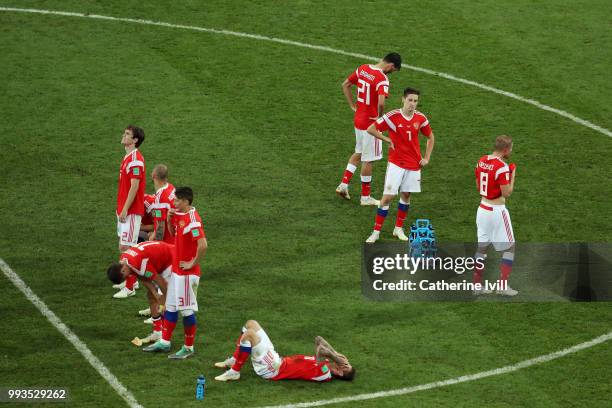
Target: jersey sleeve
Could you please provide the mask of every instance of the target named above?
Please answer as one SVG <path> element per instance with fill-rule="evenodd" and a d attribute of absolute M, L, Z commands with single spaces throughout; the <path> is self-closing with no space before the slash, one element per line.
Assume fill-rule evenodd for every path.
<path fill-rule="evenodd" d="M 383 132 L 387 130 L 390 130 L 395 131 L 396 129 L 395 125 L 392 120 L 391 117 L 390 113 L 387 113 L 382 116 L 376 120 L 375 125 L 376 129 L 381 132 Z"/>
<path fill-rule="evenodd" d="M 431 130 L 430 124 L 427 118 L 425 117 L 423 122 L 421 123 L 420 128 L 420 132 L 427 137 L 430 137 L 432 133 L 432 128 Z"/>
<path fill-rule="evenodd" d="M 350 74 L 347 78 L 348 81 L 353 84 L 357 84 L 358 80 L 358 69 L 356 70 Z"/>
<path fill-rule="evenodd" d="M 379 82 L 376 86 L 376 93 L 385 97 L 389 97 L 389 83 L 388 79 L 385 78 Z"/>
<path fill-rule="evenodd" d="M 139 160 L 134 160 L 129 163 L 128 164 L 126 168 L 126 172 L 130 179 L 136 179 L 143 180 L 144 178 L 144 162 L 143 162 Z"/>
<path fill-rule="evenodd" d="M 495 179 L 501 187 L 501 185 L 506 185 L 510 184 L 510 170 L 508 166 L 504 164 L 504 166 L 497 169 L 495 175 Z"/>

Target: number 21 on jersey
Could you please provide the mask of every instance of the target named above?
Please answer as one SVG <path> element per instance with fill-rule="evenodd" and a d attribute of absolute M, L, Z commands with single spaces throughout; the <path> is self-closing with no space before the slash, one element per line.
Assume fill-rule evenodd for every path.
<path fill-rule="evenodd" d="M 370 104 L 370 84 L 362 79 L 358 79 L 357 97 L 357 101 L 363 103 L 364 103 L 369 106 Z"/>

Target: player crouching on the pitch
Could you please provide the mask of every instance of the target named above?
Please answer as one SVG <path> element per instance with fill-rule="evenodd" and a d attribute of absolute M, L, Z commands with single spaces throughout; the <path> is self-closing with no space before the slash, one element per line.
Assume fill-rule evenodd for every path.
<path fill-rule="evenodd" d="M 402 108 L 388 112 L 377 120 L 367 130 L 371 135 L 390 144 L 384 190 L 376 216 L 374 230 L 366 242 L 373 243 L 379 239 L 381 229 L 388 212 L 390 202 L 399 191 L 401 195 L 399 202 L 396 222 L 393 235 L 402 241 L 409 241 L 402 228 L 410 206 L 410 193 L 415 192 L 421 192 L 421 168 L 429 163 L 434 145 L 434 135 L 427 119 L 423 113 L 416 111 L 420 93 L 417 89 L 405 88 L 402 99 L 403 104 Z M 421 156 L 419 141 L 419 132 L 427 137 L 427 145 L 424 159 Z M 388 131 L 389 137 L 382 135 L 383 131 Z"/>
<path fill-rule="evenodd" d="M 176 189 L 174 202 L 175 208 L 168 211 L 167 223 L 171 234 L 175 236 L 175 249 L 173 255 L 172 271 L 168 286 L 162 332 L 162 338 L 155 343 L 142 350 L 149 352 L 168 352 L 171 347 L 171 337 L 178 320 L 178 313 L 183 314 L 184 344 L 177 353 L 169 355 L 168 358 L 175 359 L 184 359 L 193 355 L 196 329 L 196 317 L 194 313 L 198 311 L 197 294 L 201 271 L 199 263 L 204 256 L 207 249 L 207 242 L 201 219 L 195 208 L 191 206 L 193 199 L 193 190 L 188 187 L 180 187 Z"/>
<path fill-rule="evenodd" d="M 162 333 L 162 318 L 160 310 L 160 306 L 165 304 L 165 298 L 167 291 L 167 283 L 170 277 L 173 255 L 173 245 L 157 241 L 138 243 L 120 255 L 120 262 L 111 264 L 107 270 L 107 276 L 114 284 L 119 284 L 134 275 L 147 289 L 149 308 L 152 312 L 153 333 L 147 337 L 152 341 L 160 340 Z M 162 295 L 158 295 L 158 288 L 162 290 Z"/>
<path fill-rule="evenodd" d="M 348 381 L 353 381 L 355 374 L 355 370 L 344 355 L 337 352 L 320 335 L 315 338 L 315 356 L 297 355 L 282 357 L 276 352 L 272 343 L 267 334 L 257 321 L 249 320 L 242 329 L 242 333 L 238 339 L 234 355 L 222 362 L 215 363 L 216 368 L 229 368 L 226 372 L 216 377 L 215 380 L 222 381 L 232 381 L 240 379 L 240 370 L 242 366 L 250 356 L 255 373 L 265 379 L 276 381 L 293 379 L 320 382 L 327 382 L 335 378 Z"/>

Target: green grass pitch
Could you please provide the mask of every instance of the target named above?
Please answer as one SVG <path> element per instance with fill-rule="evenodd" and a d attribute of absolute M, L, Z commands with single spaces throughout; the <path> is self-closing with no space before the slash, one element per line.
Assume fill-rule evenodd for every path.
<path fill-rule="evenodd" d="M 4 259 L 48 305 L 90 348 L 144 406 L 256 406 L 311 401 L 405 387 L 492 369 L 562 349 L 611 331 L 610 303 L 422 303 L 388 304 L 368 302 L 360 293 L 360 249 L 374 222 L 374 210 L 339 200 L 333 193 L 353 146 L 352 115 L 340 90 L 341 81 L 364 60 L 326 52 L 231 36 L 110 21 L 0 11 L 0 258 Z M 516 93 L 566 111 L 608 129 L 612 128 L 612 39 L 607 1 L 398 2 L 394 1 L 198 2 L 1 0 L 0 7 L 26 7 L 146 19 L 259 34 L 376 56 L 398 50 L 406 63 L 448 73 Z M 474 239 L 477 198 L 471 170 L 477 158 L 489 151 L 493 136 L 506 132 L 515 138 L 514 160 L 518 165 L 516 189 L 508 203 L 517 239 L 526 242 L 611 241 L 612 139 L 569 120 L 518 101 L 437 77 L 405 69 L 392 75 L 388 109 L 399 106 L 401 88 L 412 85 L 422 90 L 420 110 L 427 114 L 437 137 L 431 163 L 423 175 L 423 192 L 413 198 L 409 222 L 419 217 L 432 218 L 441 241 L 460 242 Z M 145 128 L 147 138 L 141 149 L 148 164 L 167 163 L 172 184 L 193 186 L 209 241 L 198 300 L 201 306 L 195 358 L 179 363 L 140 351 L 128 342 L 150 330 L 134 313 L 145 305 L 145 293 L 117 302 L 103 271 L 117 257 L 114 206 L 123 127 L 131 122 Z M 505 375 L 402 396 L 338 405 L 343 407 L 472 406 L 510 407 L 607 406 L 612 393 L 611 342 L 557 360 Z M 73 407 L 123 406 L 122 399 L 2 274 L 1 277 L 0 386 L 59 386 L 71 389 Z M 354 362 L 359 374 L 354 383 L 264 382 L 246 367 L 240 383 L 215 384 L 213 362 L 228 355 L 242 323 L 251 317 L 264 324 L 281 355 L 310 352 L 315 334 L 323 335 Z M 202 372 L 209 383 L 204 404 L 194 399 L 195 379 Z M 372 195 L 381 195 L 385 164 L 375 165 Z M 389 240 L 393 222 L 387 221 L 382 236 Z M 173 347 L 183 341 L 180 323 Z"/>

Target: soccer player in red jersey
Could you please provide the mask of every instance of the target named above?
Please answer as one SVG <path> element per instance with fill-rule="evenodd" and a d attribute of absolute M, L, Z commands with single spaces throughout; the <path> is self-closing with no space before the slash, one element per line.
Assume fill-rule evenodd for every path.
<path fill-rule="evenodd" d="M 389 94 L 389 81 L 386 75 L 395 71 L 399 71 L 401 67 L 401 56 L 396 53 L 390 53 L 375 65 L 365 64 L 358 67 L 342 84 L 343 92 L 351 109 L 355 112 L 354 119 L 354 124 L 356 140 L 355 151 L 350 158 L 340 183 L 336 190 L 337 194 L 346 199 L 350 199 L 348 186 L 357 166 L 361 161 L 361 174 L 362 188 L 360 205 L 376 205 L 380 203 L 370 196 L 372 175 L 372 162 L 382 159 L 382 145 L 380 141 L 372 137 L 367 131 L 368 127 L 384 112 L 384 103 Z M 357 93 L 356 102 L 353 101 L 352 86 L 357 86 Z"/>
<path fill-rule="evenodd" d="M 152 240 L 163 241 L 174 245 L 174 236 L 170 231 L 170 226 L 167 221 L 169 211 L 174 208 L 175 189 L 173 185 L 168 182 L 168 167 L 162 164 L 157 164 L 152 173 L 152 177 L 156 192 L 155 195 L 155 200 L 151 207 L 151 212 L 154 224 L 154 231 L 151 237 Z"/>
<path fill-rule="evenodd" d="M 152 345 L 145 348 L 144 351 L 153 352 L 166 352 L 170 350 L 172 333 L 177 323 L 179 311 L 183 315 L 184 337 L 184 344 L 178 352 L 167 357 L 174 359 L 184 359 L 194 354 L 194 342 L 196 330 L 196 318 L 194 312 L 198 312 L 197 293 L 201 272 L 199 262 L 204 257 L 207 247 L 207 242 L 201 219 L 195 208 L 191 206 L 193 199 L 193 190 L 188 187 L 180 187 L 175 190 L 175 211 L 169 210 L 170 221 L 170 230 L 175 236 L 175 248 L 173 259 L 172 272 L 168 286 L 168 293 L 166 299 L 162 338 Z"/>
<path fill-rule="evenodd" d="M 384 191 L 376 216 L 374 230 L 366 242 L 373 243 L 379 239 L 381 228 L 388 213 L 390 201 L 400 192 L 400 197 L 396 221 L 393 235 L 404 242 L 409 238 L 404 234 L 403 225 L 409 209 L 411 192 L 421 192 L 421 168 L 429 163 L 434 145 L 434 136 L 427 118 L 420 112 L 416 110 L 419 100 L 420 92 L 412 88 L 405 88 L 402 99 L 403 104 L 402 108 L 388 112 L 369 127 L 368 131 L 373 137 L 390 143 Z M 424 135 L 427 139 L 427 144 L 425 156 L 421 156 L 419 140 L 419 133 Z M 389 137 L 382 135 L 383 131 L 388 131 Z"/>
<path fill-rule="evenodd" d="M 148 290 L 147 293 L 149 302 L 149 306 L 152 314 L 153 332 L 149 339 L 153 340 L 157 340 L 161 338 L 162 325 L 162 317 L 160 311 L 160 305 L 165 304 L 165 295 L 167 291 L 167 283 L 170 277 L 173 258 L 173 246 L 164 242 L 156 241 L 150 241 L 137 244 L 121 254 L 119 262 L 111 265 L 107 270 L 107 276 L 113 283 L 118 284 L 122 282 L 132 275 L 138 278 Z M 163 293 L 161 297 L 158 295 L 157 288 L 159 287 Z"/>
<path fill-rule="evenodd" d="M 354 380 L 355 370 L 345 356 L 337 352 L 320 336 L 315 337 L 315 355 L 297 355 L 282 357 L 278 354 L 267 334 L 257 321 L 249 320 L 244 326 L 236 344 L 234 355 L 222 362 L 215 363 L 215 367 L 229 369 L 224 373 L 214 378 L 219 381 L 234 381 L 240 379 L 240 369 L 250 356 L 255 373 L 263 378 L 274 381 L 292 379 L 319 382 L 328 382 L 335 378 L 350 381 Z"/>
<path fill-rule="evenodd" d="M 143 142 L 145 138 L 144 131 L 138 127 L 130 125 L 124 131 L 121 142 L 125 149 L 126 153 L 121 164 L 119 175 L 117 202 L 116 212 L 117 216 L 117 231 L 119 238 L 119 249 L 121 253 L 137 243 L 141 220 L 144 213 L 145 169 L 145 164 L 143 156 L 138 148 Z"/>
<path fill-rule="evenodd" d="M 516 165 L 506 163 L 512 153 L 513 143 L 511 136 L 502 135 L 496 138 L 493 152 L 480 158 L 476 165 L 475 171 L 476 183 L 481 199 L 476 218 L 477 228 L 478 247 L 475 258 L 484 262 L 487 250 L 490 244 L 494 245 L 495 250 L 502 253 L 500 272 L 500 287 L 495 293 L 507 296 L 516 296 L 518 292 L 510 287 L 507 282 L 512 269 L 515 250 L 515 241 L 510 216 L 505 206 L 505 200 L 513 193 L 516 173 Z M 482 268 L 475 268 L 473 278 L 475 284 L 482 284 Z M 485 288 L 473 290 L 476 295 L 480 294 L 491 293 L 491 291 Z"/>

